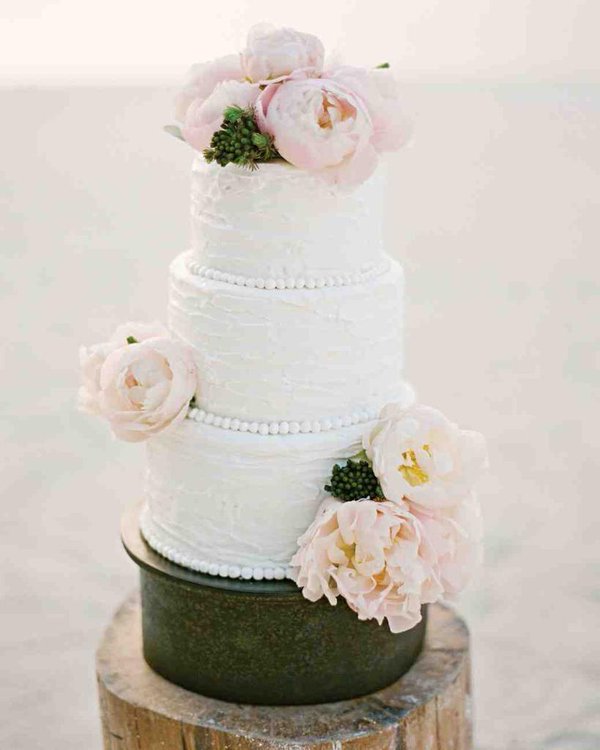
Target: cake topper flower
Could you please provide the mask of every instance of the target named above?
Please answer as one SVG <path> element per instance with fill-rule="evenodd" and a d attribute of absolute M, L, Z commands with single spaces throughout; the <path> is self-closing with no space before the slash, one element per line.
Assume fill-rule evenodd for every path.
<path fill-rule="evenodd" d="M 359 184 L 370 176 L 377 164 L 377 153 L 371 142 L 374 134 L 371 116 L 364 101 L 350 88 L 332 79 L 300 77 L 269 85 L 260 93 L 255 106 L 256 118 L 260 131 L 271 136 L 278 151 L 284 159 L 300 169 L 317 173 L 329 182 L 351 185 Z"/>
<path fill-rule="evenodd" d="M 339 594 L 362 619 L 386 620 L 393 633 L 413 627 L 420 619 L 422 605 L 455 596 L 467 585 L 481 558 L 481 515 L 473 485 L 487 463 L 483 437 L 477 433 L 461 430 L 437 410 L 414 402 L 407 392 L 408 400 L 386 406 L 375 423 L 367 428 L 363 437 L 364 450 L 341 465 L 335 465 L 325 490 L 330 496 L 325 499 L 311 527 L 299 540 L 299 548 L 292 560 L 293 576 L 307 598 L 313 601 L 324 596 L 334 605 Z"/>
<path fill-rule="evenodd" d="M 316 36 L 287 28 L 276 28 L 269 24 L 256 24 L 248 33 L 246 49 L 240 55 L 242 68 L 245 76 L 251 82 L 258 83 L 279 80 L 291 75 L 296 71 L 305 71 L 317 77 L 322 73 L 324 58 L 324 48 L 322 43 Z"/>
<path fill-rule="evenodd" d="M 353 186 L 365 181 L 375 169 L 380 152 L 397 150 L 407 142 L 410 130 L 401 108 L 399 87 L 386 63 L 371 70 L 347 66 L 324 67 L 324 46 L 315 36 L 287 28 L 279 29 L 261 23 L 250 30 L 245 49 L 238 55 L 231 55 L 193 66 L 183 88 L 176 98 L 175 114 L 182 127 L 168 126 L 167 130 L 183 139 L 204 155 L 207 160 L 225 166 L 230 163 L 254 169 L 262 162 L 282 159 L 331 183 Z"/>
<path fill-rule="evenodd" d="M 185 416 L 197 386 L 196 369 L 190 351 L 183 345 L 171 339 L 166 329 L 160 324 L 128 323 L 118 328 L 108 342 L 81 348 L 80 355 L 82 382 L 79 392 L 79 405 L 82 411 L 100 416 L 106 419 L 116 437 L 131 442 L 139 442 L 181 421 Z"/>

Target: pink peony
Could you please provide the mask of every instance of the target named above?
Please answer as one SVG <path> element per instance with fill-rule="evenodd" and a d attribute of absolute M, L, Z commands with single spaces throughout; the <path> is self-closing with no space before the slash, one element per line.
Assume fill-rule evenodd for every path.
<path fill-rule="evenodd" d="M 371 119 L 362 100 L 340 83 L 332 80 L 297 77 L 266 87 L 259 96 L 256 105 L 257 122 L 261 131 L 273 136 L 276 148 L 284 159 L 299 168 L 317 173 L 332 183 L 355 185 L 367 179 L 376 167 L 377 157 L 371 142 L 373 131 Z"/>
<path fill-rule="evenodd" d="M 100 415 L 99 401 L 100 395 L 100 372 L 107 356 L 117 347 L 109 341 L 87 347 L 80 347 L 79 354 L 81 377 L 82 383 L 78 392 L 78 405 L 80 410 L 89 414 Z"/>
<path fill-rule="evenodd" d="M 322 43 L 317 37 L 288 28 L 279 29 L 267 24 L 259 24 L 250 29 L 247 40 L 247 46 L 241 55 L 242 68 L 247 79 L 253 82 L 260 83 L 287 76 L 296 71 L 305 69 L 315 76 L 320 75 L 323 66 L 324 50 Z"/>
<path fill-rule="evenodd" d="M 196 370 L 191 354 L 185 346 L 170 339 L 162 326 L 146 326 L 138 324 L 129 324 L 119 328 L 108 343 L 82 350 L 81 357 L 84 383 L 80 391 L 80 403 L 83 408 L 106 418 L 116 436 L 126 441 L 135 442 L 143 440 L 184 418 L 197 385 Z"/>
<path fill-rule="evenodd" d="M 220 82 L 208 98 L 194 100 L 189 107 L 186 114 L 182 133 L 185 139 L 191 146 L 200 151 L 209 147 L 212 136 L 220 127 L 223 121 L 225 111 L 228 107 L 237 106 L 243 109 L 253 106 L 259 93 L 258 86 L 246 82 L 232 81 Z"/>
<path fill-rule="evenodd" d="M 474 483 L 487 464 L 485 441 L 480 433 L 462 430 L 434 408 L 422 405 L 389 404 L 383 409 L 377 422 L 363 435 L 363 446 L 387 499 L 398 503 L 407 502 L 409 506 L 429 512 L 458 505 L 471 495 Z"/>
<path fill-rule="evenodd" d="M 113 351 L 127 345 L 127 338 L 132 337 L 141 342 L 151 338 L 170 336 L 167 329 L 159 322 L 149 323 L 130 322 L 118 327 L 109 341 L 87 347 L 80 347 L 79 355 L 82 383 L 78 393 L 78 404 L 81 411 L 97 415 L 101 413 L 100 404 L 100 375 L 102 367 L 108 355 Z"/>
<path fill-rule="evenodd" d="M 401 103 L 399 85 L 392 72 L 388 69 L 374 69 L 370 70 L 348 66 L 343 66 L 327 74 L 331 79 L 341 83 L 362 99 L 370 115 L 373 126 L 373 134 L 372 143 L 377 151 L 396 151 L 406 144 L 410 137 L 411 131 L 410 124 L 405 115 Z"/>
<path fill-rule="evenodd" d="M 330 497 L 323 502 L 316 519 L 299 541 L 299 548 L 292 560 L 293 576 L 307 598 L 313 602 L 325 595 L 332 605 L 341 594 L 362 619 L 387 620 L 392 632 L 400 632 L 414 626 L 420 620 L 420 609 L 423 604 L 455 596 L 466 586 L 481 560 L 482 525 L 479 506 L 473 490 L 474 481 L 487 463 L 484 441 L 480 434 L 461 430 L 436 410 L 416 403 L 412 391 L 406 388 L 402 403 L 386 405 L 375 425 L 368 427 L 363 438 L 363 445 L 386 499 L 382 501 L 362 500 L 343 503 Z"/>
<path fill-rule="evenodd" d="M 415 509 L 414 514 L 420 522 L 423 542 L 430 555 L 431 564 L 435 566 L 438 578 L 444 590 L 444 598 L 452 598 L 461 592 L 468 584 L 480 566 L 482 558 L 482 522 L 480 508 L 475 495 L 471 493 L 462 503 L 450 509 L 425 513 Z"/>
<path fill-rule="evenodd" d="M 187 80 L 183 88 L 175 98 L 175 117 L 180 122 L 184 124 L 187 112 L 192 102 L 201 103 L 211 95 L 217 85 L 227 80 L 243 81 L 244 76 L 239 55 L 228 55 L 212 61 L 193 65 L 188 72 Z"/>
<path fill-rule="evenodd" d="M 314 602 L 324 596 L 334 605 L 338 595 L 342 596 L 362 620 L 374 619 L 380 624 L 386 619 L 392 632 L 401 632 L 410 629 L 420 621 L 422 604 L 436 601 L 443 592 L 434 565 L 435 557 L 424 542 L 419 521 L 402 506 L 387 501 L 379 502 L 368 500 L 342 502 L 329 498 L 323 502 L 316 519 L 299 541 L 299 549 L 291 561 L 293 577 L 307 599 Z"/>

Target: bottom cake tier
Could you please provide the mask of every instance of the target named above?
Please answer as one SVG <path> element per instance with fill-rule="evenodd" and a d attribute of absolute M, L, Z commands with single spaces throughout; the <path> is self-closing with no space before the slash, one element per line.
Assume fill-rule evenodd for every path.
<path fill-rule="evenodd" d="M 233 431 L 186 419 L 179 426 L 155 437 L 148 443 L 146 493 L 146 502 L 140 523 L 143 536 L 152 548 L 171 561 L 196 571 L 224 577 L 251 579 L 280 579 L 286 576 L 289 561 L 296 550 L 298 537 L 309 527 L 323 498 L 323 487 L 331 473 L 333 464 L 360 451 L 365 422 L 324 432 L 278 435 Z"/>

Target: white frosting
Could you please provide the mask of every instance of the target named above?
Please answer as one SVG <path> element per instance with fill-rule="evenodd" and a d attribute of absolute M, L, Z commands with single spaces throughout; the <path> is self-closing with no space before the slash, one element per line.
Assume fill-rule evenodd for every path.
<path fill-rule="evenodd" d="M 270 291 L 233 285 L 189 273 L 185 253 L 173 262 L 170 273 L 169 325 L 174 335 L 193 347 L 199 375 L 198 407 L 220 416 L 261 422 L 318 420 L 341 417 L 354 412 L 378 410 L 397 393 L 402 371 L 402 273 L 398 264 L 391 261 L 389 270 L 363 284 L 319 289 L 279 289 Z"/>
<path fill-rule="evenodd" d="M 183 422 L 148 441 L 147 502 L 141 525 L 146 540 L 161 554 L 179 564 L 214 575 L 248 578 L 283 578 L 299 537 L 312 522 L 334 463 L 357 452 L 364 427 L 387 401 L 394 401 L 402 385 L 402 273 L 399 265 L 386 257 L 381 248 L 382 176 L 377 175 L 352 192 L 330 187 L 314 177 L 283 163 L 265 164 L 255 174 L 233 166 L 222 168 L 197 159 L 193 168 L 192 193 L 193 249 L 175 259 L 170 268 L 169 325 L 174 335 L 192 347 L 199 374 L 197 405 Z"/>
<path fill-rule="evenodd" d="M 330 474 L 334 463 L 359 451 L 364 425 L 357 425 L 319 434 L 268 436 L 222 430 L 190 420 L 185 421 L 148 441 L 147 506 L 143 522 L 143 534 L 157 550 L 174 561 L 207 572 L 222 575 L 230 575 L 245 568 L 259 571 L 285 569 L 295 551 L 297 539 L 309 526 L 322 499 L 322 489 Z"/>
<path fill-rule="evenodd" d="M 140 529 L 148 544 L 157 552 L 174 563 L 198 572 L 223 577 L 263 580 L 281 580 L 290 576 L 291 567 L 277 566 L 273 567 L 260 565 L 252 567 L 247 565 L 241 566 L 237 564 L 217 563 L 203 557 L 194 556 L 197 552 L 189 554 L 180 552 L 177 546 L 172 546 L 172 539 L 154 533 L 155 524 L 153 523 L 149 507 L 145 505 L 140 520 Z"/>
<path fill-rule="evenodd" d="M 252 278 L 258 277 L 275 279 L 323 277 L 368 271 L 381 264 L 383 252 L 382 246 L 383 176 L 381 169 L 359 187 L 349 190 L 329 186 L 317 177 L 283 162 L 265 163 L 254 172 L 232 165 L 223 168 L 197 157 L 192 172 L 192 243 L 195 260 L 199 263 L 219 271 Z"/>

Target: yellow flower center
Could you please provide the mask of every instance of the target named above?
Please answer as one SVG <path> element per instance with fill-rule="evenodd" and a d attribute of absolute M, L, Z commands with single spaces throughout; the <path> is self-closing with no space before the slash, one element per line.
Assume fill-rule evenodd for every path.
<path fill-rule="evenodd" d="M 372 576 L 378 586 L 383 586 L 386 582 L 387 570 L 385 566 L 377 573 Z"/>
<path fill-rule="evenodd" d="M 325 99 L 323 102 L 323 108 L 318 121 L 319 126 L 323 129 L 332 129 L 332 121 L 331 116 L 329 112 L 329 103 Z"/>
<path fill-rule="evenodd" d="M 322 96 L 322 108 L 318 120 L 319 127 L 323 129 L 332 129 L 336 121 L 344 122 L 347 119 L 356 115 L 356 110 L 351 104 L 346 101 L 337 99 L 335 96 L 330 98 L 326 95 Z"/>
<path fill-rule="evenodd" d="M 429 476 L 425 470 L 421 467 L 417 460 L 414 450 L 409 450 L 402 453 L 403 462 L 398 466 L 398 470 L 406 481 L 412 486 L 419 486 L 429 481 Z M 430 455 L 430 449 L 428 445 L 424 445 L 422 449 Z"/>

